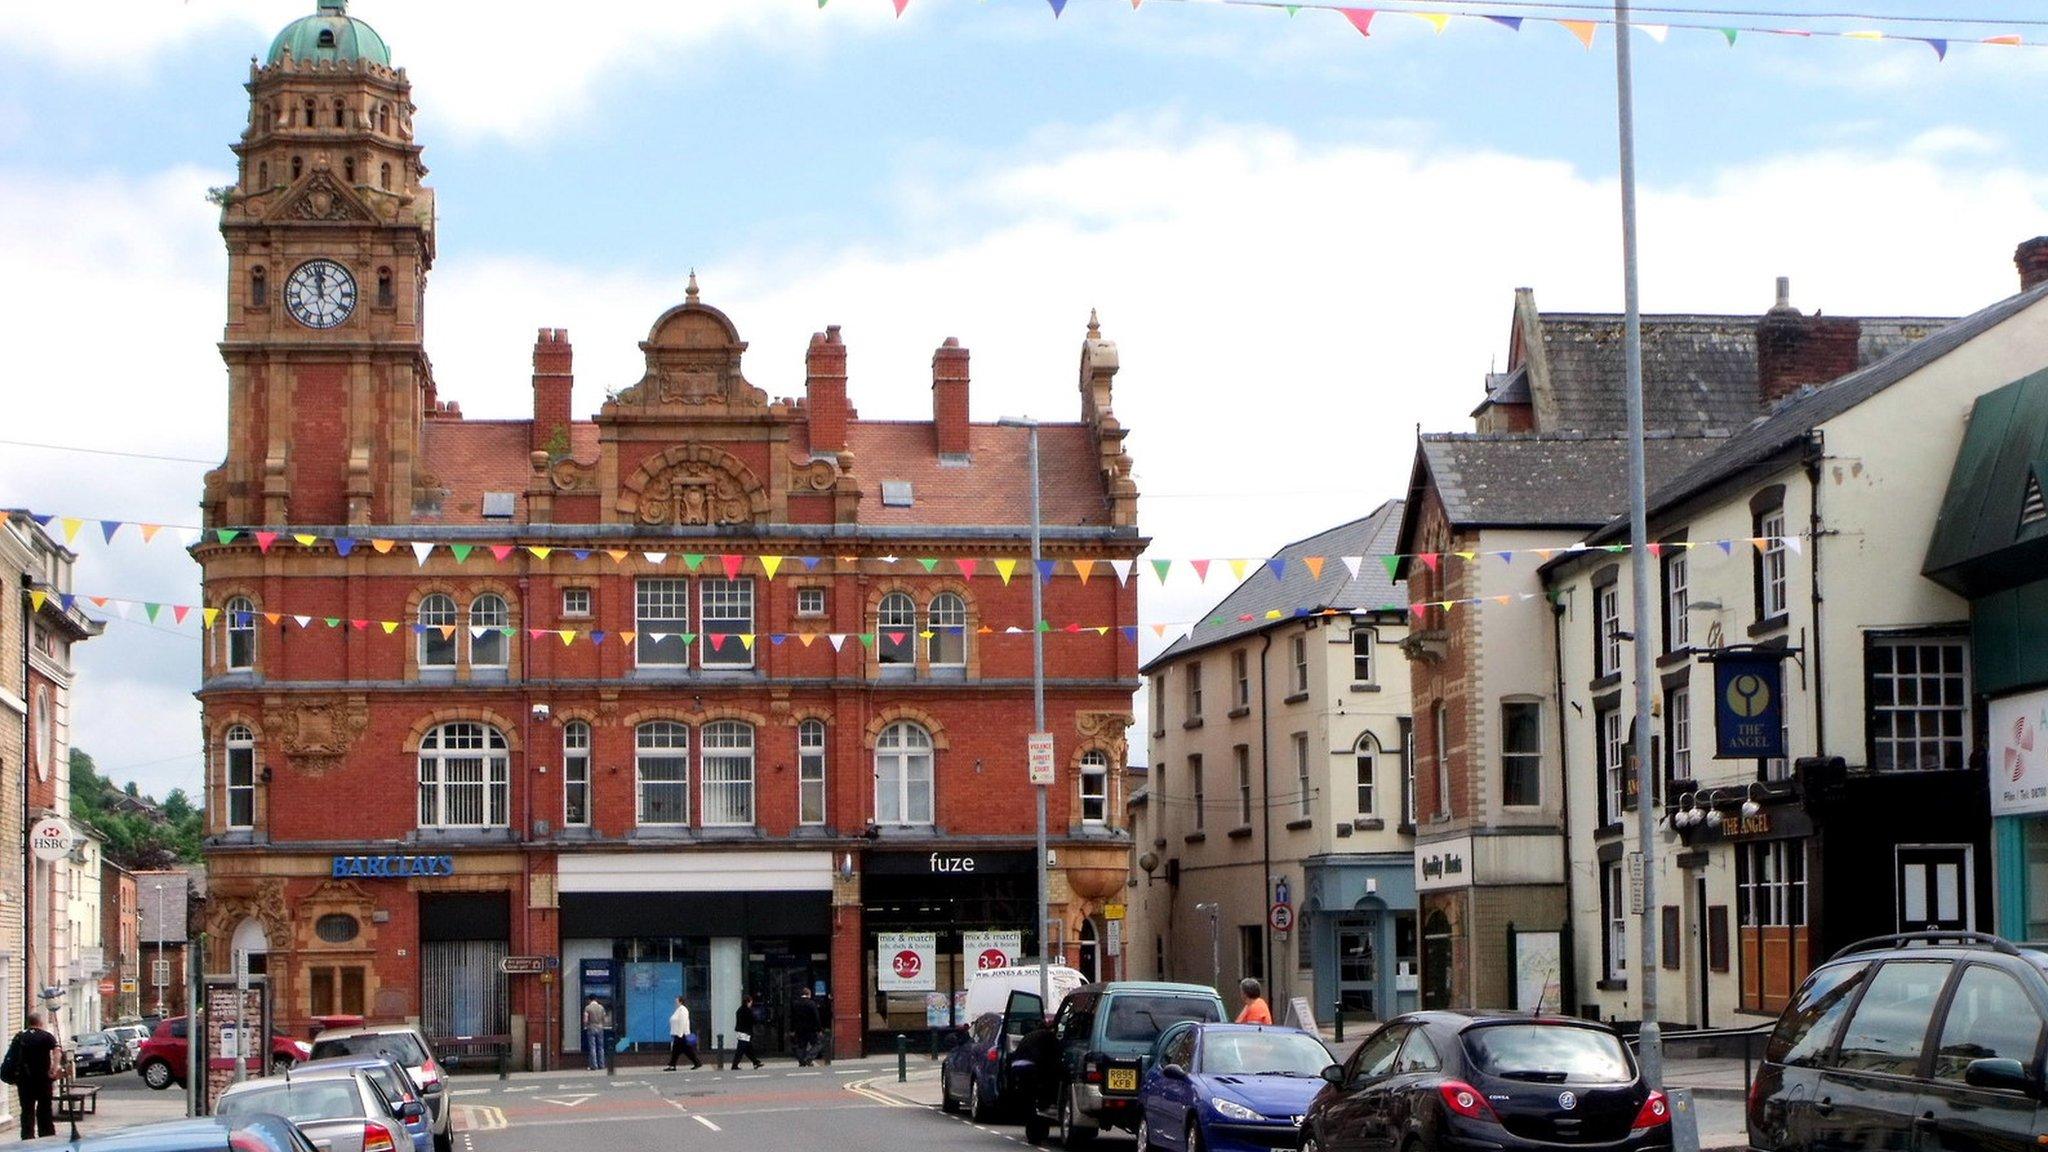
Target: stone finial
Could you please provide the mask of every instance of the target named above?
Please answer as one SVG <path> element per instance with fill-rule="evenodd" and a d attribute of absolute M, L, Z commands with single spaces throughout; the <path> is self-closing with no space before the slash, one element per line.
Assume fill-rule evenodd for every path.
<path fill-rule="evenodd" d="M 686 289 L 686 301 L 694 303 L 699 299 L 699 289 L 694 268 L 692 268 L 689 273 Z"/>
<path fill-rule="evenodd" d="M 1099 339 L 1101 334 L 1099 319 L 1096 309 L 1091 307 L 1090 316 L 1087 327 L 1087 338 L 1092 339 Z"/>

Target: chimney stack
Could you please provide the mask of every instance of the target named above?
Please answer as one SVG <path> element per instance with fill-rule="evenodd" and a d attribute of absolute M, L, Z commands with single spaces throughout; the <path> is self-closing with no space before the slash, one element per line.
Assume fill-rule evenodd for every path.
<path fill-rule="evenodd" d="M 530 451 L 547 451 L 551 456 L 567 454 L 568 449 L 573 387 L 572 350 L 566 329 L 541 328 L 533 352 L 533 418 L 530 434 Z"/>
<path fill-rule="evenodd" d="M 839 325 L 829 325 L 824 333 L 813 333 L 806 357 L 806 404 L 811 452 L 813 456 L 836 454 L 846 448 L 846 434 L 850 413 L 847 398 L 847 352 L 841 338 Z"/>
<path fill-rule="evenodd" d="M 947 337 L 933 355 L 932 366 L 933 421 L 938 452 L 942 459 L 966 460 L 970 452 L 969 435 L 969 351 L 961 346 L 957 338 Z"/>
<path fill-rule="evenodd" d="M 1780 400 L 1806 386 L 1820 386 L 1855 370 L 1859 364 L 1860 321 L 1853 317 L 1836 318 L 1802 314 L 1789 301 L 1789 277 L 1778 277 L 1776 303 L 1759 321 L 1756 329 L 1759 408 L 1768 413 Z"/>
<path fill-rule="evenodd" d="M 2026 291 L 2048 280 L 2048 236 L 2039 236 L 2023 242 L 2017 246 L 2014 258 L 2015 264 L 2020 274 L 2021 290 Z"/>

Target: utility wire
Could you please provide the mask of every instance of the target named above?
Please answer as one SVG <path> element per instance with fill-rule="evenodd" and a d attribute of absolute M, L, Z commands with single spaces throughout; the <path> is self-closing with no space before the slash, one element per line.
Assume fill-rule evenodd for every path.
<path fill-rule="evenodd" d="M 214 460 L 93 448 L 5 439 L 0 439 L 0 445 L 137 459 L 197 464 L 211 466 L 218 465 L 220 461 Z"/>

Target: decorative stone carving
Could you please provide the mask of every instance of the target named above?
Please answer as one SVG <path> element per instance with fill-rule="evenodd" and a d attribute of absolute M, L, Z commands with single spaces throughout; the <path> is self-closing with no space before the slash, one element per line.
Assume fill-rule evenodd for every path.
<path fill-rule="evenodd" d="M 741 374 L 741 357 L 747 346 L 726 314 L 699 301 L 693 273 L 684 304 L 669 310 L 660 317 L 641 346 L 646 358 L 646 370 L 641 380 L 617 395 L 608 407 L 649 409 L 666 408 L 700 409 L 712 406 L 751 411 L 766 410 L 767 393 L 750 385 Z"/>
<path fill-rule="evenodd" d="M 1136 722 L 1132 712 L 1112 711 L 1084 711 L 1076 714 L 1076 728 L 1083 741 L 1102 748 L 1109 754 L 1112 764 L 1120 766 L 1127 761 L 1127 729 Z"/>
<path fill-rule="evenodd" d="M 624 485 L 619 498 L 619 512 L 635 524 L 671 526 L 718 526 L 762 521 L 769 513 L 769 501 L 763 485 L 745 463 L 725 451 L 705 445 L 689 444 L 675 447 L 645 462 Z"/>
<path fill-rule="evenodd" d="M 586 492 L 596 490 L 596 464 L 582 462 L 570 457 L 564 457 L 553 462 L 548 468 L 548 478 L 553 488 L 559 492 Z"/>
<path fill-rule="evenodd" d="M 831 460 L 818 459 L 792 469 L 790 488 L 791 493 L 830 492 L 836 483 L 840 472 Z"/>
<path fill-rule="evenodd" d="M 280 747 L 296 769 L 308 775 L 318 776 L 337 767 L 353 743 L 368 726 L 368 710 L 364 701 L 335 698 L 315 698 L 275 704 L 265 710 L 264 723 L 266 732 L 274 734 Z"/>
<path fill-rule="evenodd" d="M 350 223 L 374 221 L 374 216 L 366 206 L 325 171 L 316 171 L 299 192 L 283 202 L 277 214 L 294 221 L 306 221 Z"/>
<path fill-rule="evenodd" d="M 285 880 L 281 877 L 258 879 L 248 882 L 249 888 L 242 891 L 216 891 L 207 902 L 210 933 L 218 940 L 232 940 L 235 930 L 243 920 L 254 919 L 262 925 L 270 948 L 274 951 L 287 950 L 291 944 L 289 907 L 285 897 Z"/>

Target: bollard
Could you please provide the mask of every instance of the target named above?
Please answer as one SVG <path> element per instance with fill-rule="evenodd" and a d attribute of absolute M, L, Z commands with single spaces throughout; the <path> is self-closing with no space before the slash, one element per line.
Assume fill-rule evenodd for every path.
<path fill-rule="evenodd" d="M 715 1038 L 716 1042 L 714 1050 L 715 1055 L 714 1066 L 720 1068 L 724 1067 L 724 1060 L 725 1046 L 723 1033 L 716 1033 Z"/>
<path fill-rule="evenodd" d="M 930 1031 L 930 1050 L 929 1059 L 934 1060 L 938 1059 L 940 1046 L 940 1033 L 935 1029 Z"/>
<path fill-rule="evenodd" d="M 898 1061 L 898 1083 L 907 1082 L 907 1064 L 908 1036 L 900 1033 L 895 1036 Z"/>
<path fill-rule="evenodd" d="M 1335 1011 L 1335 1030 L 1334 1041 L 1341 1044 L 1344 1039 L 1344 1013 L 1340 1005 Z"/>
<path fill-rule="evenodd" d="M 601 1036 L 601 1043 L 604 1048 L 602 1054 L 605 1065 L 605 1072 L 608 1077 L 616 1077 L 616 1058 L 618 1054 L 615 1048 L 610 1041 L 610 1031 L 606 1030 Z"/>

